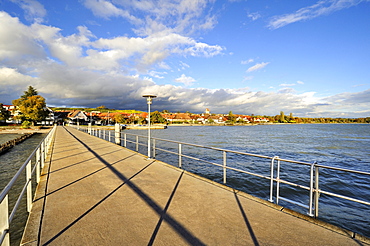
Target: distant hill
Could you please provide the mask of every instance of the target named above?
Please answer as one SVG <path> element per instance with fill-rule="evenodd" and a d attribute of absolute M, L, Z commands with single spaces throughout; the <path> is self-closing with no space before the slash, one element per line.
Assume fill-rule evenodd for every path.
<path fill-rule="evenodd" d="M 58 107 L 49 107 L 54 111 L 70 111 L 79 110 L 87 112 L 95 111 L 104 112 L 108 112 L 112 113 L 116 112 L 125 113 L 143 113 L 142 111 L 134 110 L 121 110 L 117 109 L 99 108 L 76 108 Z"/>

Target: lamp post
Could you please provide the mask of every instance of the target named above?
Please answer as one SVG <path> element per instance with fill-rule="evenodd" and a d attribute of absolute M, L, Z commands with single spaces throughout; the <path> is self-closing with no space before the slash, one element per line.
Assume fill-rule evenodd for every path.
<path fill-rule="evenodd" d="M 156 96 L 154 95 L 143 95 L 143 97 L 147 98 L 148 110 L 148 159 L 151 159 L 151 149 L 150 144 L 151 142 L 150 137 L 151 139 L 150 130 L 151 127 L 150 122 L 150 106 L 152 103 L 152 98 L 156 98 Z"/>

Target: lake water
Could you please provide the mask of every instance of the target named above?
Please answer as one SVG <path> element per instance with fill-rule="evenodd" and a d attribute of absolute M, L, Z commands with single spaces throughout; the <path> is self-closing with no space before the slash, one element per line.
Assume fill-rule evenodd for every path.
<path fill-rule="evenodd" d="M 36 134 L 22 142 L 22 143 L 15 146 L 7 152 L 0 156 L 0 192 L 6 186 L 13 176 L 14 176 L 25 161 L 45 136 L 47 134 Z M 23 199 L 21 204 L 17 211 L 10 228 L 10 233 L 11 245 L 19 245 L 27 218 L 26 206 L 25 199 Z M 14 187 L 9 194 L 9 203 L 11 208 L 12 208 L 24 184 L 25 180 L 25 174 L 19 177 Z M 21 134 L 0 134 L 0 143 L 4 143 L 10 140 L 21 136 Z M 36 183 L 33 180 L 34 188 Z"/>
<path fill-rule="evenodd" d="M 166 139 L 263 155 L 311 163 L 316 162 L 323 165 L 370 172 L 370 124 L 296 124 L 294 125 L 267 125 L 245 126 L 170 126 L 164 130 L 152 130 L 152 137 Z M 322 194 L 321 193 L 319 207 L 319 219 L 370 237 L 370 206 L 364 205 Z M 350 174 L 339 171 L 320 169 L 320 189 L 359 199 L 370 202 L 370 176 Z M 269 196 L 269 180 L 235 172 L 228 170 L 227 185 L 267 200 Z M 228 165 L 237 168 L 269 176 L 270 159 L 261 160 L 257 158 L 234 155 L 228 155 Z M 222 183 L 222 168 L 200 163 L 190 159 L 183 158 L 183 168 L 218 182 Z M 309 186 L 309 166 L 304 167 L 283 162 L 281 169 L 281 178 L 302 185 Z M 308 191 L 281 184 L 280 195 L 307 205 L 309 201 Z M 198 157 L 216 163 L 222 164 L 222 151 L 200 151 L 190 147 L 182 146 L 182 153 Z M 175 165 L 178 163 L 178 157 L 161 151 L 156 151 L 156 159 Z M 279 204 L 305 214 L 308 213 L 307 209 L 280 200 Z M 171 145 L 155 141 L 158 147 L 169 148 L 175 152 L 179 151 L 177 145 Z M 147 135 L 146 131 L 134 130 L 124 130 L 128 133 Z M 140 152 L 146 155 L 148 150 L 144 147 L 140 147 Z M 127 146 L 133 148 L 133 144 Z"/>

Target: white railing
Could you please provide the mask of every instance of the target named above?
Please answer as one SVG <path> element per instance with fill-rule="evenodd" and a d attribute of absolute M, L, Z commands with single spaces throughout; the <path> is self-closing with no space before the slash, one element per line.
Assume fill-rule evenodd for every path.
<path fill-rule="evenodd" d="M 56 126 L 55 125 L 51 131 L 48 134 L 39 144 L 32 153 L 23 164 L 11 180 L 0 193 L 0 234 L 1 232 L 0 241 L 0 245 L 5 246 L 10 245 L 9 227 L 12 222 L 15 215 L 23 197 L 26 192 L 27 196 L 27 210 L 28 214 L 31 211 L 33 198 L 32 185 L 32 178 L 34 174 L 36 181 L 39 184 L 41 171 L 44 166 L 46 157 L 49 151 L 52 140 L 55 132 Z M 21 192 L 19 194 L 16 202 L 12 208 L 9 207 L 9 202 L 8 195 L 9 193 L 20 176 L 24 175 L 25 172 L 25 176 L 24 178 L 25 182 Z M 9 210 L 11 212 L 9 215 Z M 33 164 L 32 159 L 34 162 Z"/>
<path fill-rule="evenodd" d="M 182 169 L 183 163 L 183 158 L 189 159 L 212 165 L 221 168 L 223 173 L 222 182 L 226 185 L 228 169 L 230 170 L 269 180 L 270 181 L 269 190 L 269 201 L 278 204 L 280 200 L 302 207 L 307 209 L 307 214 L 312 217 L 319 217 L 319 198 L 321 194 L 339 198 L 370 206 L 370 201 L 367 201 L 325 190 L 319 188 L 320 178 L 320 170 L 334 170 L 351 174 L 360 175 L 364 175 L 366 180 L 370 180 L 370 172 L 359 171 L 322 165 L 315 162 L 310 163 L 292 160 L 284 159 L 277 156 L 267 156 L 230 150 L 193 144 L 176 141 L 157 138 L 151 138 L 152 144 L 152 157 L 156 158 L 156 151 L 160 151 L 176 155 L 178 156 L 178 167 Z M 121 132 L 117 135 L 114 131 L 104 130 L 97 128 L 93 128 L 79 127 L 78 129 L 92 135 L 121 145 L 126 148 L 128 143 L 135 144 L 135 151 L 139 152 L 139 146 L 147 146 L 147 136 Z M 231 154 L 245 156 L 267 160 L 264 166 L 268 165 L 269 172 L 264 174 L 254 172 L 234 167 L 228 165 L 228 155 Z M 307 171 L 309 179 L 305 181 L 306 185 L 296 183 L 286 180 L 291 174 L 286 174 L 284 180 L 281 174 L 283 165 L 288 164 L 295 164 L 294 168 L 301 167 L 300 172 Z M 281 183 L 308 191 L 308 203 L 305 204 L 299 201 L 295 201 L 286 197 L 281 196 Z M 219 152 L 222 154 L 219 163 L 207 160 L 188 154 L 184 154 L 184 146 Z M 173 151 L 174 147 L 165 149 L 158 147 L 158 142 L 163 142 L 177 145 L 177 151 Z M 132 137 L 135 139 L 131 141 L 128 136 Z M 142 143 L 138 140 L 145 139 Z"/>

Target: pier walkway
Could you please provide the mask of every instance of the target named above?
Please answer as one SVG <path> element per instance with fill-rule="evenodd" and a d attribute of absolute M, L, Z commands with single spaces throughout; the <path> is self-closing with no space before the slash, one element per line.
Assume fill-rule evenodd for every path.
<path fill-rule="evenodd" d="M 299 218 L 296 214 L 278 206 L 213 182 L 153 159 L 149 160 L 142 155 L 114 144 L 78 131 L 72 128 L 59 126 L 56 131 L 55 140 L 40 183 L 21 245 L 369 245 L 351 237 L 350 233 L 312 219 Z"/>

